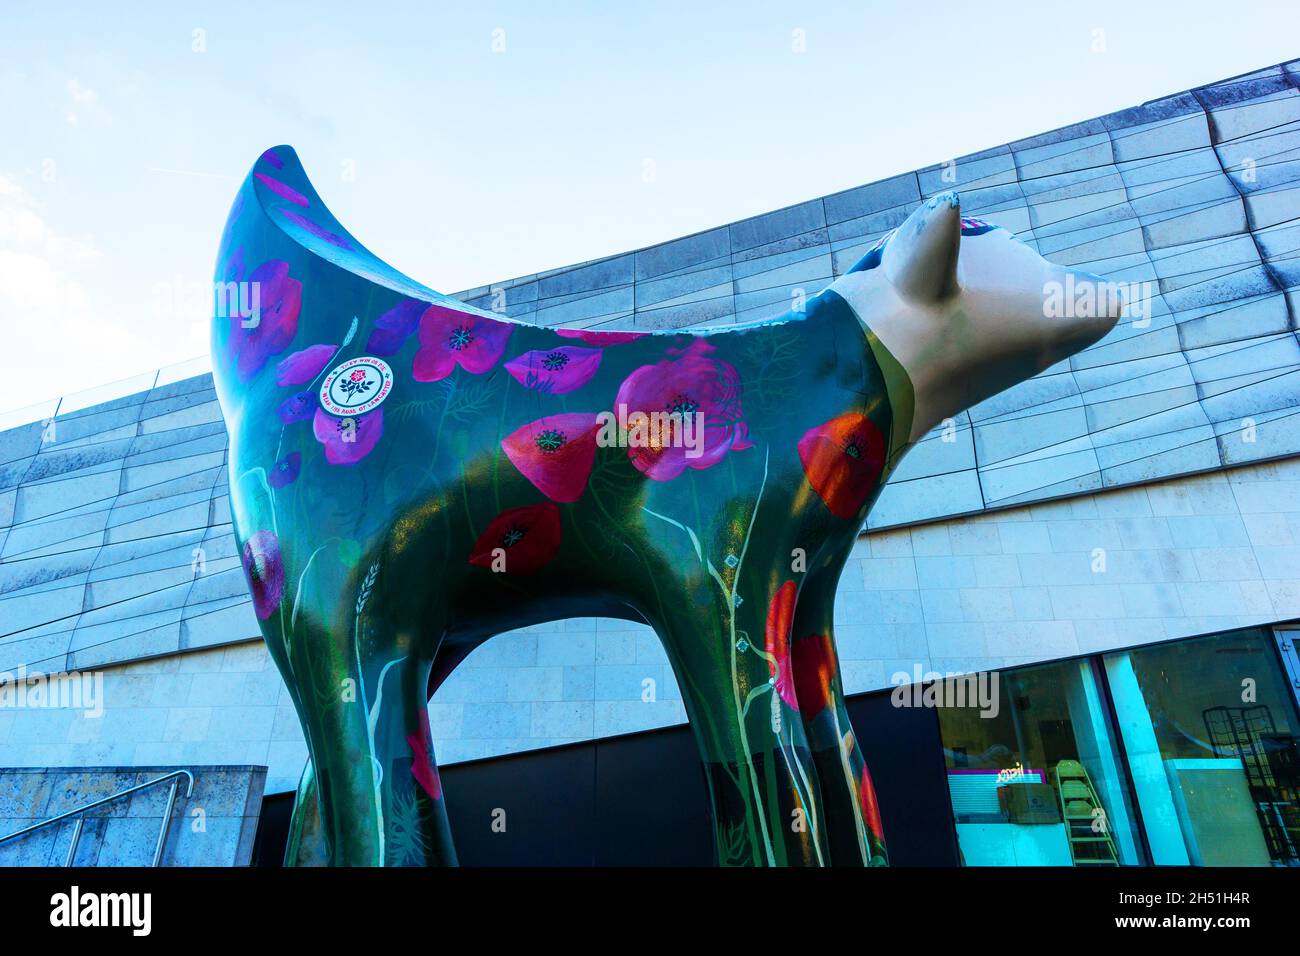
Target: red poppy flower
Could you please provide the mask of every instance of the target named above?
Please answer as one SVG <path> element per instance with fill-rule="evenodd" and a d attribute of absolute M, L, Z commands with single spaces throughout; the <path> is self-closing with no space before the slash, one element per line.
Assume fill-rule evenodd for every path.
<path fill-rule="evenodd" d="M 534 572 L 549 562 L 559 550 L 561 539 L 560 512 L 553 502 L 547 502 L 503 511 L 492 521 L 474 545 L 468 560 L 470 564 L 495 570 L 494 565 L 501 557 L 501 573 L 526 574 Z"/>
<path fill-rule="evenodd" d="M 521 427 L 502 440 L 502 448 L 509 459 L 528 480 L 554 502 L 575 502 L 582 496 L 592 469 L 600 428 L 596 414 L 589 413 L 567 413 L 542 418 Z"/>
<path fill-rule="evenodd" d="M 611 331 L 595 331 L 583 329 L 571 329 L 564 328 L 555 330 L 556 334 L 561 337 L 578 339 L 589 345 L 599 347 L 615 345 L 634 341 L 649 333 L 639 332 Z"/>
<path fill-rule="evenodd" d="M 885 460 L 884 439 L 879 429 L 863 414 L 847 413 L 807 431 L 798 443 L 798 453 L 809 483 L 836 517 L 844 519 L 854 519 L 878 484 Z"/>
<path fill-rule="evenodd" d="M 775 681 L 775 688 L 780 697 L 792 710 L 799 711 L 799 706 L 790 652 L 790 635 L 798 590 L 794 581 L 786 581 L 777 591 L 770 603 L 765 626 L 765 650 L 770 657 L 769 670 Z"/>
<path fill-rule="evenodd" d="M 420 347 L 414 359 L 412 373 L 415 380 L 423 382 L 439 381 L 450 375 L 457 365 L 472 374 L 483 374 L 493 367 L 504 353 L 512 328 L 510 324 L 475 314 L 463 312 L 438 305 L 430 305 L 420 318 L 418 332 Z"/>
<path fill-rule="evenodd" d="M 442 792 L 439 774 L 432 758 L 432 743 L 431 736 L 426 720 L 422 724 L 417 735 L 407 735 L 407 742 L 413 753 L 411 772 L 421 787 L 432 800 L 441 800 Z"/>
<path fill-rule="evenodd" d="M 814 718 L 830 704 L 835 670 L 835 652 L 829 635 L 811 634 L 794 640 L 792 650 L 792 657 L 796 695 L 806 718 Z"/>
<path fill-rule="evenodd" d="M 865 825 L 880 843 L 884 841 L 883 824 L 878 802 L 869 770 L 864 764 L 859 783 L 859 797 Z"/>

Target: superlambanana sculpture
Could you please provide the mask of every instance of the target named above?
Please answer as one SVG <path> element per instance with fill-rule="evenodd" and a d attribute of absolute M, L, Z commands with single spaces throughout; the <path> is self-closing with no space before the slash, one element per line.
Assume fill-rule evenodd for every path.
<path fill-rule="evenodd" d="M 429 865 L 455 862 L 425 706 L 432 691 L 475 646 L 505 630 L 577 615 L 648 622 L 666 647 L 706 769 L 719 863 L 747 865 L 881 864 L 887 860 L 881 814 L 846 712 L 833 635 L 833 601 L 840 575 L 872 502 L 906 450 L 940 421 L 1086 347 L 1112 328 L 1120 309 L 1090 275 L 1068 275 L 1000 228 L 961 217 L 956 194 L 934 196 L 829 287 L 775 322 L 691 331 L 646 332 L 540 328 L 469 307 L 409 280 L 368 252 L 330 215 L 289 147 L 262 154 L 238 194 L 221 243 L 212 349 L 216 383 L 231 439 L 229 463 L 233 522 L 263 636 L 296 704 L 312 757 L 299 791 L 288 862 L 345 865 Z M 1068 318 L 1046 318 L 1045 289 L 1068 280 L 1102 306 Z"/>

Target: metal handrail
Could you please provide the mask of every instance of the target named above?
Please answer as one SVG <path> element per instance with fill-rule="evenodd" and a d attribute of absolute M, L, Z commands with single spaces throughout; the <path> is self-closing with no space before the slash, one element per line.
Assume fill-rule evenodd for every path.
<path fill-rule="evenodd" d="M 186 799 L 191 798 L 195 779 L 189 770 L 177 770 L 119 791 L 80 807 L 69 810 L 9 834 L 0 838 L 0 844 L 74 816 L 78 817 L 74 828 L 71 842 L 64 865 L 71 866 L 76 852 L 84 821 L 82 814 L 127 795 L 169 780 L 172 782 L 151 867 L 159 866 L 167 833 L 173 814 L 180 776 L 187 779 Z"/>

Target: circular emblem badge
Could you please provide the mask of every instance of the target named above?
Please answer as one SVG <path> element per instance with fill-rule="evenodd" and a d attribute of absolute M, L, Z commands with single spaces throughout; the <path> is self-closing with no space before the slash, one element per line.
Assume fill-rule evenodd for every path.
<path fill-rule="evenodd" d="M 323 409 L 332 415 L 345 417 L 363 414 L 379 406 L 389 396 L 394 378 L 389 364 L 378 358 L 361 356 L 340 364 L 328 373 L 321 386 L 319 396 Z"/>

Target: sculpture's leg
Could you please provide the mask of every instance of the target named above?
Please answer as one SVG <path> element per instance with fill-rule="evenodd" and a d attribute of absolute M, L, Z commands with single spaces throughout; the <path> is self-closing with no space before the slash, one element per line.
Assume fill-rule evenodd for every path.
<path fill-rule="evenodd" d="M 328 866 L 328 848 L 322 829 L 322 823 L 317 789 L 312 765 L 309 759 L 302 773 L 296 795 L 285 852 L 284 866 Z"/>
<path fill-rule="evenodd" d="M 333 865 L 420 865 L 455 864 L 440 782 L 434 762 L 425 695 L 430 664 L 411 658 L 403 651 L 374 654 L 370 660 L 358 655 L 352 640 L 341 654 L 331 640 L 314 633 L 293 641 L 293 674 L 310 675 L 310 687 L 299 687 L 298 708 L 311 756 L 311 770 L 300 787 L 287 862 L 321 862 Z M 313 788 L 320 826 L 312 824 Z M 315 838 L 316 847 L 304 844 Z"/>
<path fill-rule="evenodd" d="M 799 716 L 794 708 L 788 656 L 780 650 L 793 612 L 794 592 L 792 585 L 778 593 L 751 591 L 738 609 L 730 596 L 705 608 L 687 596 L 664 603 L 672 607 L 655 624 L 671 660 L 703 762 L 709 790 L 719 864 L 748 866 L 823 865 L 829 863 L 817 776 Z M 777 653 L 769 656 L 770 636 L 775 635 Z M 781 603 L 774 616 L 769 609 Z"/>
<path fill-rule="evenodd" d="M 796 612 L 792 643 L 792 655 L 801 716 L 821 783 L 832 866 L 886 865 L 888 861 L 878 803 L 872 782 L 848 716 L 833 633 L 833 604 L 835 575 L 808 581 Z"/>
<path fill-rule="evenodd" d="M 285 866 L 329 866 L 329 851 L 323 828 L 319 796 L 312 764 L 309 759 L 304 768 L 296 796 L 285 855 Z M 445 804 L 441 794 L 440 781 L 430 748 L 428 766 L 420 771 L 424 780 L 439 780 L 436 801 L 428 793 L 415 795 L 418 802 L 428 802 L 422 839 L 433 847 L 425 862 L 431 865 L 454 865 L 456 861 L 453 841 L 445 817 Z M 395 802 L 398 813 L 394 815 L 386 842 L 401 849 L 397 856 L 404 856 L 409 849 L 404 842 L 412 831 L 410 822 L 399 819 L 403 809 L 410 810 L 399 797 Z M 398 779 L 389 779 L 386 789 L 390 794 Z M 400 825 L 400 833 L 391 833 L 391 827 L 394 822 Z M 388 865 L 403 862 L 390 854 Z M 414 778 L 416 765 L 412 754 L 412 774 Z M 401 777 L 399 765 L 396 777 Z"/>

